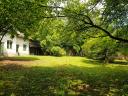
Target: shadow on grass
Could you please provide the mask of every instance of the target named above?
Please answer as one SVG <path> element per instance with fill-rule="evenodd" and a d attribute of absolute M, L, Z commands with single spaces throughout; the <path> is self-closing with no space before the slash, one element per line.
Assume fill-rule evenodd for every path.
<path fill-rule="evenodd" d="M 113 64 L 117 64 L 124 65 L 128 65 L 128 61 L 124 61 L 120 60 L 121 61 L 117 60 L 111 63 Z"/>
<path fill-rule="evenodd" d="M 36 57 L 23 57 L 19 56 L 21 57 L 0 57 L 0 61 L 6 60 L 15 61 L 29 61 L 40 60 Z"/>
<path fill-rule="evenodd" d="M 98 60 L 88 59 L 84 59 L 86 60 L 81 61 L 87 64 L 92 64 L 96 65 L 103 64 L 103 62 Z"/>
<path fill-rule="evenodd" d="M 21 65 L 12 64 L 10 65 L 6 65 L 0 66 L 0 75 L 1 73 L 0 80 L 0 95 L 3 96 L 9 96 L 13 95 L 20 96 L 89 96 L 103 96 L 107 94 L 113 94 L 113 96 L 122 96 L 127 94 L 128 92 L 128 70 L 126 70 L 119 68 L 112 69 L 107 67 L 102 67 L 104 66 L 98 67 L 88 68 L 82 67 L 78 67 L 70 65 L 61 66 L 53 67 L 25 67 Z"/>
<path fill-rule="evenodd" d="M 22 70 L 27 68 L 21 65 L 13 64 L 7 64 L 5 65 L 1 65 L 0 67 L 0 71 L 17 71 Z"/>
<path fill-rule="evenodd" d="M 87 64 L 102 65 L 105 65 L 104 61 L 96 60 L 90 59 L 86 59 L 81 62 L 83 62 Z M 110 63 L 111 64 L 115 64 L 118 65 L 116 64 L 123 65 L 128 65 L 128 61 L 118 60 L 116 60 Z"/>

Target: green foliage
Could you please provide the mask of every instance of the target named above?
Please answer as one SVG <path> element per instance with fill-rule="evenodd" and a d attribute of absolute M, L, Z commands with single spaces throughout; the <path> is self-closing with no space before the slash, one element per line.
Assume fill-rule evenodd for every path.
<path fill-rule="evenodd" d="M 47 54 L 51 54 L 51 48 L 55 46 L 58 46 L 65 49 L 68 53 L 70 55 L 82 55 L 80 54 L 81 50 L 81 47 L 85 38 L 86 38 L 87 42 L 91 41 L 87 39 L 91 37 L 97 38 L 98 37 L 107 36 L 107 35 L 112 38 L 113 36 L 118 38 L 119 37 L 124 38 L 122 39 L 127 39 L 127 25 L 126 21 L 124 17 L 128 15 L 124 14 L 127 12 L 127 8 L 123 8 L 121 9 L 122 4 L 124 5 L 125 3 L 127 4 L 128 2 L 124 2 L 120 1 L 121 0 L 116 1 L 116 4 L 120 6 L 116 6 L 113 0 L 112 1 L 106 0 L 99 0 L 95 1 L 95 0 L 86 1 L 82 3 L 78 0 L 69 0 L 65 2 L 64 3 L 63 0 L 56 0 L 52 2 L 49 4 L 57 6 L 56 5 L 60 6 L 61 2 L 65 4 L 64 8 L 57 8 L 52 10 L 54 14 L 55 15 L 51 14 L 51 18 L 42 20 L 40 23 L 39 29 L 37 33 L 32 36 L 32 37 L 41 41 L 41 46 L 43 47 L 43 51 Z M 88 56 L 94 59 L 101 59 L 106 60 L 112 58 L 113 60 L 113 54 L 114 56 L 116 50 L 112 52 L 112 49 L 117 49 L 112 45 L 116 45 L 115 42 L 117 42 L 109 39 L 100 39 L 102 38 L 95 40 L 100 43 L 96 44 L 95 42 L 94 46 L 96 47 L 92 48 L 93 52 L 88 54 Z M 66 16 L 63 18 L 59 18 L 59 16 Z M 54 16 L 57 18 L 52 18 L 52 16 Z M 91 56 L 89 56 L 89 54 L 94 54 Z M 118 7 L 115 10 L 114 7 Z M 100 31 L 96 29 L 100 29 L 102 31 Z M 111 8 L 113 8 L 112 12 Z M 84 50 L 86 50 L 85 47 Z M 122 14 L 119 13 L 121 12 Z"/>
<path fill-rule="evenodd" d="M 40 27 L 37 33 L 35 34 L 37 35 L 33 35 L 32 38 L 36 39 L 40 41 L 41 41 L 41 45 L 43 49 L 43 51 L 45 55 L 49 54 L 52 55 L 51 52 L 51 48 L 55 46 L 60 46 L 61 48 L 60 44 L 61 46 L 62 34 L 61 36 L 62 31 L 60 30 L 62 30 L 62 26 L 64 22 L 62 21 L 64 20 L 56 19 L 54 20 L 50 19 L 46 20 L 48 19 L 44 20 L 46 21 L 41 21 L 40 23 Z"/>
<path fill-rule="evenodd" d="M 126 43 L 119 43 L 119 48 L 118 55 L 118 59 L 121 59 L 128 60 L 128 46 L 127 48 L 128 44 Z"/>
<path fill-rule="evenodd" d="M 57 56 L 62 56 L 66 55 L 66 51 L 58 46 L 55 46 L 51 48 L 51 51 L 52 55 Z"/>
<path fill-rule="evenodd" d="M 76 33 L 71 31 L 71 32 L 67 29 L 66 28 L 66 24 L 65 26 L 66 22 L 65 23 L 64 19 L 61 19 L 57 18 L 58 19 L 49 19 L 41 22 L 40 28 L 36 35 L 32 36 L 34 37 L 31 37 L 37 39 L 41 41 L 41 45 L 43 49 L 43 51 L 46 55 L 48 54 L 52 55 L 51 48 L 55 47 L 53 46 L 58 46 L 62 48 L 67 51 L 68 55 L 79 55 L 79 53 L 81 49 L 81 45 L 82 45 L 84 40 L 83 37 L 85 37 L 80 34 L 78 36 Z M 71 53 L 68 52 L 70 51 Z"/>
<path fill-rule="evenodd" d="M 73 45 L 73 48 L 78 54 L 80 50 L 80 46 L 78 45 Z"/>
<path fill-rule="evenodd" d="M 90 0 L 86 1 L 86 0 L 81 3 L 80 4 L 80 0 L 69 0 L 71 1 L 67 1 L 66 5 L 67 5 L 65 10 L 64 11 L 66 16 L 69 17 L 67 21 L 68 24 L 67 25 L 70 30 L 74 30 L 76 32 L 85 32 L 87 36 L 91 34 L 89 33 L 92 33 L 90 37 L 95 37 L 100 31 L 100 29 L 103 34 L 104 32 L 106 36 L 107 35 L 111 38 L 116 40 L 128 42 L 127 37 L 128 37 L 127 30 L 128 29 L 127 25 L 128 17 L 127 19 L 128 5 L 127 7 L 128 1 L 124 0 L 117 0 L 116 2 L 113 0 Z M 114 38 L 115 37 L 117 38 Z"/>
<path fill-rule="evenodd" d="M 38 5 L 39 3 L 42 4 L 46 4 L 47 2 L 47 0 L 42 0 L 44 1 L 40 0 L 37 1 L 33 0 L 14 0 L 16 1 L 12 0 L 1 0 L 0 3 L 0 22 L 1 20 L 0 25 L 0 35 L 1 35 L 8 33 L 12 35 L 15 35 L 17 31 L 21 31 L 20 32 L 25 34 L 25 37 L 29 37 L 27 36 L 29 35 L 33 32 L 35 32 L 38 28 L 39 21 L 42 20 L 42 16 L 45 15 L 45 8 L 43 8 Z"/>
<path fill-rule="evenodd" d="M 15 2 L 12 0 L 1 0 L 0 3 L 0 22 L 0 35 L 5 31 L 11 33 L 9 34 L 15 35 L 17 30 L 25 34 L 26 38 L 28 36 L 33 39 L 41 41 L 41 45 L 43 49 L 44 54 L 53 54 L 50 49 L 54 50 L 53 46 L 60 46 L 58 47 L 65 49 L 63 50 L 70 51 L 69 55 L 80 55 L 81 49 L 81 45 L 82 47 L 84 39 L 86 38 L 88 47 L 83 48 L 86 51 L 86 48 L 91 51 L 85 52 L 87 53 L 85 54 L 94 59 L 110 59 L 115 53 L 116 52 L 111 50 L 113 49 L 117 49 L 112 45 L 116 45 L 114 41 L 107 39 L 101 39 L 101 38 L 92 40 L 99 42 L 97 45 L 95 41 L 94 44 L 92 44 L 88 45 L 88 43 L 91 43 L 90 39 L 88 40 L 89 37 L 103 36 L 107 35 L 112 38 L 113 36 L 117 37 L 116 40 L 119 36 L 120 37 L 126 40 L 128 36 L 127 31 L 127 14 L 128 10 L 127 6 L 128 2 L 126 1 L 117 0 L 116 2 L 113 0 L 91 0 L 80 2 L 80 0 L 67 0 L 65 3 L 65 0 L 37 0 L 39 1 L 33 0 L 16 0 Z M 103 31 L 96 30 L 98 28 Z M 125 49 L 120 49 L 124 51 L 125 55 Z M 49 5 L 50 5 L 55 7 L 49 7 Z M 105 31 L 105 34 L 101 33 Z M 65 8 L 60 8 L 62 6 Z M 108 32 L 106 35 L 106 31 Z M 70 54 L 71 51 L 72 54 Z M 62 18 L 59 17 L 64 17 Z"/>
<path fill-rule="evenodd" d="M 113 60 L 115 57 L 118 47 L 117 48 L 118 44 L 117 45 L 116 41 L 114 41 L 106 37 L 104 38 L 93 38 L 89 40 L 88 39 L 86 43 L 85 41 L 85 43 L 82 47 L 83 50 L 86 56 L 93 59 L 105 60 L 105 62 L 107 62 L 111 61 L 109 62 L 113 61 Z"/>

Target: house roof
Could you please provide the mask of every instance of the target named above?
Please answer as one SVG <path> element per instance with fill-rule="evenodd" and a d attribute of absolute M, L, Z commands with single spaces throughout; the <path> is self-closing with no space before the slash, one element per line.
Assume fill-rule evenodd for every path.
<path fill-rule="evenodd" d="M 18 31 L 17 32 L 17 36 L 23 38 L 24 38 L 24 34 Z"/>
<path fill-rule="evenodd" d="M 38 41 L 30 40 L 29 45 L 29 47 L 41 48 L 40 42 Z"/>

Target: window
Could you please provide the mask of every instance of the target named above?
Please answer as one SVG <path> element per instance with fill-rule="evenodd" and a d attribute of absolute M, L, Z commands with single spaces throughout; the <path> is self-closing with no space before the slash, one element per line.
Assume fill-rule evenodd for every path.
<path fill-rule="evenodd" d="M 27 45 L 25 44 L 23 44 L 23 51 L 26 51 L 27 47 Z"/>
<path fill-rule="evenodd" d="M 12 49 L 12 41 L 11 40 L 7 40 L 7 49 Z"/>
<path fill-rule="evenodd" d="M 16 51 L 18 54 L 19 50 L 19 44 L 16 44 Z"/>

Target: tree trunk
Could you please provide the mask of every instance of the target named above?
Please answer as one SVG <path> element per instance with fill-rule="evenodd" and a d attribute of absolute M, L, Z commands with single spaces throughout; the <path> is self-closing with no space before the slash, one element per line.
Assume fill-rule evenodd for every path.
<path fill-rule="evenodd" d="M 7 32 L 2 33 L 4 34 L 0 34 L 0 56 L 2 56 L 2 41 L 4 37 L 7 33 Z"/>

